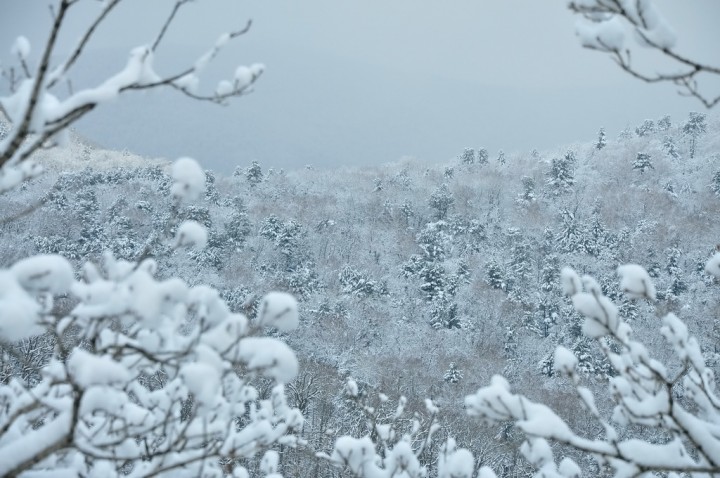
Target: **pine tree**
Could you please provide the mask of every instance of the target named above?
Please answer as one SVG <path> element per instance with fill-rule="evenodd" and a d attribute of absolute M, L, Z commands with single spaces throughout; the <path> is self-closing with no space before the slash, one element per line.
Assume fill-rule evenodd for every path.
<path fill-rule="evenodd" d="M 717 195 L 720 196 L 720 170 L 717 170 L 714 174 L 710 186 L 711 190 Z"/>
<path fill-rule="evenodd" d="M 587 252 L 586 247 L 587 242 L 580 224 L 576 219 L 575 214 L 564 208 L 560 213 L 561 227 L 561 231 L 556 237 L 557 243 L 561 251 L 566 253 L 579 252 Z"/>
<path fill-rule="evenodd" d="M 506 290 L 507 285 L 504 276 L 504 272 L 501 266 L 494 260 L 490 260 L 486 266 L 487 274 L 486 279 L 486 283 L 493 288 L 502 290 Z"/>
<path fill-rule="evenodd" d="M 472 165 L 475 163 L 476 155 L 476 151 L 472 148 L 465 148 L 459 157 L 460 163 L 468 165 Z"/>
<path fill-rule="evenodd" d="M 637 154 L 636 158 L 633 164 L 633 170 L 639 170 L 642 175 L 646 170 L 655 168 L 652 164 L 650 155 L 647 153 L 641 152 Z"/>
<path fill-rule="evenodd" d="M 441 184 L 432 194 L 429 200 L 430 207 L 434 209 L 436 218 L 441 220 L 445 218 L 449 210 L 454 204 L 455 200 L 447 184 Z"/>
<path fill-rule="evenodd" d="M 667 135 L 663 137 L 662 148 L 668 156 L 675 160 L 680 159 L 680 155 L 675 144 L 674 140 L 671 136 Z"/>
<path fill-rule="evenodd" d="M 521 180 L 523 188 L 523 192 L 519 194 L 516 200 L 517 203 L 524 206 L 528 205 L 536 201 L 537 197 L 535 191 L 536 184 L 534 179 L 525 175 Z"/>
<path fill-rule="evenodd" d="M 661 132 L 667 131 L 671 128 L 672 124 L 670 115 L 664 115 L 657 123 L 657 127 L 658 131 L 663 131 Z"/>
<path fill-rule="evenodd" d="M 251 187 L 255 187 L 258 184 L 263 181 L 263 175 L 262 170 L 258 162 L 254 160 L 251 164 L 251 166 L 247 168 L 245 172 L 245 176 L 246 180 L 250 183 Z"/>
<path fill-rule="evenodd" d="M 655 132 L 656 130 L 655 124 L 653 120 L 647 119 L 646 118 L 640 126 L 636 127 L 635 132 L 638 137 L 643 137 L 648 136 Z"/>
<path fill-rule="evenodd" d="M 489 154 L 486 148 L 479 148 L 477 152 L 477 162 L 479 165 L 483 165 L 488 163 L 489 159 Z"/>
<path fill-rule="evenodd" d="M 598 134 L 598 138 L 596 143 L 595 146 L 596 150 L 601 150 L 606 146 L 607 142 L 605 128 L 601 127 Z"/>
<path fill-rule="evenodd" d="M 570 191 L 575 182 L 574 177 L 574 169 L 576 161 L 575 155 L 572 151 L 568 151 L 563 158 L 553 158 L 551 165 L 551 169 L 549 173 L 548 183 L 551 187 L 553 194 L 558 195 Z"/>
<path fill-rule="evenodd" d="M 499 150 L 497 159 L 501 166 L 506 164 L 506 156 L 504 151 L 503 150 Z"/>
<path fill-rule="evenodd" d="M 444 373 L 443 378 L 445 382 L 454 384 L 459 382 L 463 378 L 462 371 L 457 368 L 455 362 L 450 362 L 448 370 Z"/>
<path fill-rule="evenodd" d="M 690 138 L 690 159 L 694 158 L 696 150 L 697 139 L 703 134 L 707 133 L 706 116 L 704 113 L 691 112 L 688 119 L 681 129 L 684 135 Z"/>

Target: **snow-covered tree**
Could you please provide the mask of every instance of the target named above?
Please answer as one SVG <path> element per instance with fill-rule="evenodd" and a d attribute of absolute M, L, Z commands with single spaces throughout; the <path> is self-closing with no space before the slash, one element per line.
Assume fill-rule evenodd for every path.
<path fill-rule="evenodd" d="M 697 141 L 699 137 L 707 132 L 706 115 L 702 113 L 692 112 L 689 115 L 688 120 L 683 124 L 682 129 L 684 135 L 689 138 L 690 143 L 690 147 L 689 151 L 691 160 L 695 156 Z"/>
<path fill-rule="evenodd" d="M 654 169 L 651 159 L 650 154 L 642 152 L 638 152 L 632 166 L 634 170 L 638 170 L 642 173 L 649 169 Z"/>
<path fill-rule="evenodd" d="M 458 158 L 461 163 L 467 165 L 471 165 L 475 164 L 476 157 L 476 153 L 475 149 L 471 148 L 465 148 Z"/>
<path fill-rule="evenodd" d="M 668 156 L 675 160 L 680 159 L 680 154 L 678 150 L 674 140 L 672 136 L 667 135 L 663 137 L 662 148 Z"/>
<path fill-rule="evenodd" d="M 569 456 L 559 460 L 551 444 L 556 443 L 594 457 L 598 465 L 614 472 L 616 476 L 637 476 L 648 473 L 664 473 L 678 478 L 682 472 L 692 476 L 711 476 L 720 472 L 720 439 L 714 432 L 720 412 L 713 370 L 707 366 L 696 338 L 691 336 L 686 325 L 672 312 L 663 316 L 661 331 L 676 359 L 674 363 L 665 363 L 651 357 L 644 344 L 632 338 L 632 329 L 618 313 L 617 306 L 603 294 L 597 282 L 589 276 L 581 277 L 568 267 L 562 271 L 563 287 L 578 312 L 584 316 L 583 334 L 595 343 L 612 367 L 615 376 L 609 379 L 612 399 L 615 403 L 611 418 L 606 416 L 599 408 L 596 395 L 583 385 L 577 354 L 565 347 L 558 347 L 554 353 L 553 370 L 568 377 L 589 418 L 595 421 L 602 431 L 602 436 L 589 439 L 574 431 L 568 423 L 549 407 L 512 392 L 509 382 L 499 375 L 492 378 L 491 384 L 466 397 L 465 406 L 469 415 L 477 417 L 487 424 L 499 424 L 511 420 L 526 437 L 520 451 L 537 471 L 536 476 L 580 477 L 581 465 Z M 640 266 L 632 264 L 619 267 L 620 287 L 631 298 L 656 301 L 655 288 L 647 272 Z M 716 253 L 705 266 L 708 273 L 720 278 L 720 253 Z M 645 431 L 660 430 L 651 441 Z"/>
<path fill-rule="evenodd" d="M 479 165 L 483 165 L 488 163 L 489 159 L 489 154 L 486 148 L 479 148 L 477 152 L 477 162 Z"/>
<path fill-rule="evenodd" d="M 596 142 L 595 145 L 595 149 L 597 150 L 601 150 L 607 145 L 607 141 L 605 129 L 601 127 L 598 133 L 598 137 Z"/>
<path fill-rule="evenodd" d="M 516 199 L 516 202 L 521 205 L 526 206 L 536 201 L 537 199 L 535 188 L 536 187 L 534 179 L 525 175 L 521 180 L 523 190 Z"/>
<path fill-rule="evenodd" d="M 263 181 L 264 176 L 261 167 L 258 162 L 254 160 L 251 164 L 245 171 L 245 177 L 249 184 L 253 187 L 257 186 L 259 183 Z"/>
<path fill-rule="evenodd" d="M 575 165 L 577 160 L 574 152 L 569 151 L 561 158 L 553 158 L 550 171 L 548 173 L 548 184 L 551 188 L 552 194 L 557 195 L 570 191 L 575 183 L 574 174 Z"/>
<path fill-rule="evenodd" d="M 443 376 L 443 379 L 445 382 L 454 384 L 459 382 L 463 378 L 462 371 L 458 369 L 455 362 L 450 362 L 448 370 L 446 370 Z"/>
<path fill-rule="evenodd" d="M 298 363 L 293 351 L 280 339 L 261 336 L 265 327 L 288 333 L 299 324 L 296 300 L 284 293 L 269 293 L 262 301 L 254 320 L 230 311 L 215 289 L 205 285 L 191 286 L 179 278 L 156 279 L 159 267 L 150 250 L 130 261 L 116 259 L 110 251 L 87 262 L 77 271 L 64 256 L 49 254 L 28 257 L 0 270 L 0 341 L 4 344 L 28 340 L 43 333 L 53 348 L 35 381 L 22 381 L 14 377 L 0 384 L 0 476 L 218 476 L 229 473 L 245 477 L 248 460 L 265 453 L 259 467 L 270 475 L 277 471 L 278 453 L 271 448 L 298 444 L 296 432 L 303 424 L 302 414 L 287 404 L 283 387 L 297 375 Z M 0 112 L 10 120 L 10 131 L 0 142 L 0 194 L 43 172 L 33 156 L 37 150 L 67 143 L 67 128 L 99 105 L 128 91 L 167 87 L 191 97 L 220 103 L 250 91 L 263 66 L 238 67 L 232 80 L 222 80 L 214 92 L 206 95 L 197 90 L 198 74 L 228 41 L 245 33 L 248 27 L 222 35 L 212 48 L 188 68 L 162 76 L 153 70 L 153 57 L 173 19 L 186 2 L 178 0 L 153 42 L 132 50 L 127 66 L 94 87 L 62 95 L 60 85 L 66 81 L 97 29 L 121 1 L 113 0 L 97 4 L 97 13 L 67 57 L 56 50 L 58 36 L 63 32 L 76 1 L 59 0 L 54 8 L 49 39 L 41 49 L 35 66 L 27 37 L 18 37 L 11 50 L 25 76 L 11 85 L 9 94 L 0 98 Z M 171 201 L 175 212 L 205 194 L 206 176 L 194 159 L 181 158 L 172 165 Z M 182 221 L 178 214 L 170 220 L 174 234 L 162 238 L 172 249 L 203 248 L 208 239 L 206 228 L 194 221 Z M 93 190 L 82 190 L 76 203 L 89 240 L 94 240 L 100 207 Z M 263 377 L 275 385 L 267 399 L 262 399 L 253 383 Z M 55 307 L 62 298 L 71 298 L 71 306 Z"/>
<path fill-rule="evenodd" d="M 429 198 L 429 204 L 431 208 L 435 210 L 435 215 L 437 219 L 444 219 L 455 202 L 453 195 L 447 184 L 444 183 L 436 189 Z"/>
<path fill-rule="evenodd" d="M 635 130 L 637 137 L 643 137 L 648 136 L 656 132 L 656 126 L 654 121 L 650 119 L 645 119 Z"/>

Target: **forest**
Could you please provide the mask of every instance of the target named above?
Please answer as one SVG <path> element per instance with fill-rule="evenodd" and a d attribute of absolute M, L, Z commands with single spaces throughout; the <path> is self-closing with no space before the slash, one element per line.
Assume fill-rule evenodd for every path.
<path fill-rule="evenodd" d="M 101 147 L 72 128 L 100 105 L 147 90 L 170 90 L 193 101 L 222 105 L 251 93 L 266 69 L 262 63 L 240 65 L 211 91 L 199 83 L 205 69 L 225 47 L 250 31 L 251 21 L 219 36 L 197 59 L 174 71 L 155 68 L 155 56 L 188 0 L 176 0 L 150 43 L 131 49 L 126 66 L 93 86 L 74 88 L 70 77 L 101 24 L 123 0 L 101 1 L 69 51 L 60 52 L 59 41 L 79 0 L 58 0 L 50 9 L 48 38 L 35 54 L 27 37 L 19 35 L 11 46 L 12 64 L 1 64 L 0 119 L 0 476 L 32 478 L 180 477 L 451 478 L 535 477 L 540 478 L 616 477 L 710 478 L 720 476 L 720 403 L 715 378 L 720 362 L 718 203 L 720 199 L 720 118 L 704 112 L 646 119 L 610 138 L 602 125 L 577 142 L 547 149 L 489 151 L 483 144 L 458 144 L 455 158 L 424 162 L 409 156 L 381 166 L 282 169 L 227 151 L 226 163 L 237 165 L 231 175 L 208 170 L 192 157 L 165 160 Z M 720 74 L 720 69 L 676 51 L 676 35 L 650 0 L 581 0 L 566 5 L 580 18 L 575 30 L 582 46 L 611 57 L 623 72 L 648 83 L 668 83 L 709 109 L 719 102 L 701 79 Z M 630 44 L 648 49 L 682 69 L 648 74 L 632 61 Z"/>
<path fill-rule="evenodd" d="M 657 328 L 658 316 L 672 312 L 685 320 L 711 368 L 717 369 L 720 320 L 715 279 L 704 270 L 718 236 L 714 217 L 720 190 L 718 119 L 694 112 L 687 118 L 646 120 L 610 139 L 601 127 L 593 140 L 544 151 L 492 154 L 481 147 L 459 148 L 458 157 L 445 163 L 422 164 L 410 158 L 375 168 L 283 171 L 253 163 L 226 176 L 206 171 L 203 197 L 180 208 L 170 201 L 173 180 L 170 162 L 99 149 L 76 136 L 69 148 L 39 153 L 45 174 L 2 196 L 1 209 L 11 216 L 41 198 L 32 212 L 2 224 L 2 264 L 12 264 L 34 254 L 60 254 L 79 268 L 86 262 L 101 264 L 106 250 L 120 260 L 155 259 L 158 278 L 185 277 L 189 286 L 208 285 L 217 290 L 231 311 L 255 319 L 264 291 L 287 291 L 299 300 L 300 326 L 291 334 L 269 331 L 289 343 L 301 364 L 301 374 L 287 385 L 289 403 L 306 417 L 301 436 L 313 449 L 330 453 L 336 436 L 364 436 L 375 422 L 389 417 L 401 398 L 426 427 L 430 417 L 422 402 L 429 397 L 438 408 L 439 433 L 453 438 L 501 476 L 520 476 L 532 469 L 517 450 L 522 438 L 512 427 L 485 428 L 464 418 L 462 399 L 500 373 L 512 383 L 516 391 L 560 410 L 572 426 L 592 437 L 598 425 L 587 421 L 580 406 L 566 406 L 573 389 L 555 368 L 554 350 L 562 345 L 577 356 L 577 372 L 592 390 L 601 394 L 616 371 L 592 338 L 583 333 L 582 316 L 563 295 L 559 270 L 563 265 L 592 276 L 654 357 L 673 359 Z M 50 336 L 26 337 L 2 354 L 2 382 L 18 377 L 27 388 L 37 384 L 54 345 Z M 619 287 L 615 270 L 627 261 L 644 265 L 658 292 L 656 301 L 626 297 Z M 177 230 L 179 221 L 197 221 L 207 229 L 207 243 L 203 249 L 172 249 L 161 239 Z M 338 471 L 328 463 L 308 464 L 306 453 L 285 451 L 287 476 L 335 476 Z M 260 397 L 270 396 L 271 381 L 258 384 Z M 358 388 L 357 397 L 347 396 L 348 379 Z M 75 303 L 68 297 L 56 303 L 70 310 Z M 598 403 L 606 413 L 612 403 Z M 595 461 L 585 456 L 584 468 Z"/>

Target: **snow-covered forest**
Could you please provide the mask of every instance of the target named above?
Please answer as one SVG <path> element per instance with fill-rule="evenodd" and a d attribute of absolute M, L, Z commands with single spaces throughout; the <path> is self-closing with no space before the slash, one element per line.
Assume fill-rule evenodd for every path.
<path fill-rule="evenodd" d="M 672 358 L 658 329 L 658 316 L 672 312 L 685 319 L 712 369 L 720 363 L 717 285 L 704 269 L 718 237 L 714 211 L 720 194 L 720 122 L 697 113 L 687 118 L 647 120 L 611 139 L 599 128 L 597 138 L 553 150 L 500 155 L 479 148 L 459 148 L 457 159 L 443 164 L 421 164 L 409 159 L 377 168 L 284 171 L 253 164 L 226 177 L 206 171 L 204 196 L 173 212 L 171 164 L 122 152 L 103 151 L 75 138 L 69 148 L 41 153 L 38 160 L 46 169 L 45 174 L 2 197 L 2 210 L 10 216 L 36 203 L 33 212 L 3 224 L 1 262 L 9 265 L 35 254 L 61 254 L 79 268 L 87 261 L 101 265 L 105 250 L 128 262 L 147 255 L 157 261 L 157 278 L 184 277 L 190 287 L 206 284 L 216 289 L 232 311 L 254 318 L 264 291 L 288 291 L 300 300 L 300 326 L 292 335 L 280 335 L 295 350 L 301 365 L 300 375 L 287 385 L 289 401 L 306 419 L 301 435 L 315 450 L 331 452 L 335 437 L 370 432 L 363 414 L 366 399 L 377 409 L 372 420 L 381 420 L 403 395 L 410 410 L 429 420 L 422 401 L 430 397 L 439 408 L 440 434 L 450 435 L 501 476 L 514 476 L 529 468 L 517 450 L 521 437 L 511 427 L 487 429 L 465 418 L 463 398 L 500 373 L 513 383 L 514 390 L 561 410 L 570 423 L 589 436 L 598 432 L 597 423 L 587 422 L 580 405 L 566 406 L 572 389 L 554 367 L 554 349 L 560 344 L 576 354 L 578 374 L 591 390 L 602 392 L 616 372 L 591 338 L 582 334 L 582 317 L 562 295 L 559 271 L 562 265 L 593 276 L 654 357 Z M 2 380 L 19 379 L 26 387 L 37 384 L 53 345 L 49 336 L 32 336 L 10 346 L 3 354 Z M 642 263 L 656 286 L 657 302 L 624 297 L 615 274 L 619 263 Z M 179 224 L 176 219 L 197 221 L 208 229 L 207 245 L 203 249 L 175 250 L 160 241 Z M 287 476 L 334 476 L 329 464 L 311 464 L 305 453 L 287 451 Z M 349 399 L 345 383 L 351 376 L 361 393 L 362 403 Z M 60 298 L 55 306 L 70 310 L 76 301 Z M 272 392 L 259 384 L 261 396 Z M 606 412 L 610 403 L 597 403 Z"/>
<path fill-rule="evenodd" d="M 28 38 L 18 37 L 10 50 L 19 65 L 1 70 L 10 90 L 0 98 L 0 476 L 17 477 L 329 477 L 390 478 L 720 476 L 720 403 L 714 379 L 720 365 L 720 248 L 716 213 L 720 194 L 720 117 L 701 112 L 647 119 L 611 138 L 600 124 L 595 135 L 551 150 L 488 150 L 481 144 L 458 146 L 454 159 L 425 163 L 409 157 L 380 167 L 278 169 L 253 161 L 227 175 L 207 170 L 190 157 L 170 161 L 101 148 L 69 128 L 99 105 L 137 90 L 172 89 L 193 100 L 223 104 L 250 93 L 265 70 L 261 63 L 239 66 L 210 93 L 200 88 L 200 75 L 224 47 L 248 32 L 251 24 L 221 35 L 193 64 L 173 74 L 157 73 L 154 53 L 186 1 L 178 0 L 151 44 L 133 49 L 125 67 L 94 87 L 58 93 L 99 24 L 121 0 L 106 1 L 69 56 L 55 65 L 55 40 L 76 0 L 61 0 L 52 12 L 51 34 L 35 66 Z M 649 1 L 586 0 L 569 5 L 582 18 L 577 31 L 583 45 L 612 56 L 621 68 L 644 82 L 672 82 L 708 108 L 719 102 L 697 85 L 696 76 L 720 71 L 674 52 L 674 34 Z M 623 35 L 634 31 L 636 42 L 692 69 L 687 72 L 647 78 L 631 63 Z"/>

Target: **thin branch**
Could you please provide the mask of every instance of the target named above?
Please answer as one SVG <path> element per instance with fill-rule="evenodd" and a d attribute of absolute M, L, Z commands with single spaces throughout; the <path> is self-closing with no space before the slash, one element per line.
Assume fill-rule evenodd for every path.
<path fill-rule="evenodd" d="M 80 56 L 97 28 L 107 16 L 122 0 L 110 0 L 105 6 L 100 14 L 85 32 L 83 36 L 73 52 L 65 63 L 52 72 L 50 80 L 47 85 L 48 89 L 53 87 L 72 66 L 73 66 Z M 73 3 L 78 0 L 72 0 Z"/>
<path fill-rule="evenodd" d="M 49 65 L 51 55 L 56 43 L 59 32 L 62 26 L 65 15 L 70 7 L 75 2 L 72 0 L 62 0 L 51 30 L 49 38 L 43 53 L 33 87 L 30 96 L 25 113 L 18 127 L 14 129 L 9 143 L 4 151 L 0 151 L 0 167 L 4 166 L 7 162 L 11 160 L 22 144 L 24 140 L 30 132 L 30 124 L 39 100 Z"/>
<path fill-rule="evenodd" d="M 175 16 L 179 10 L 182 6 L 191 0 L 177 0 L 176 4 L 174 5 L 173 9 L 165 22 L 152 46 L 151 51 L 155 52 L 163 38 L 169 26 L 172 22 Z"/>

